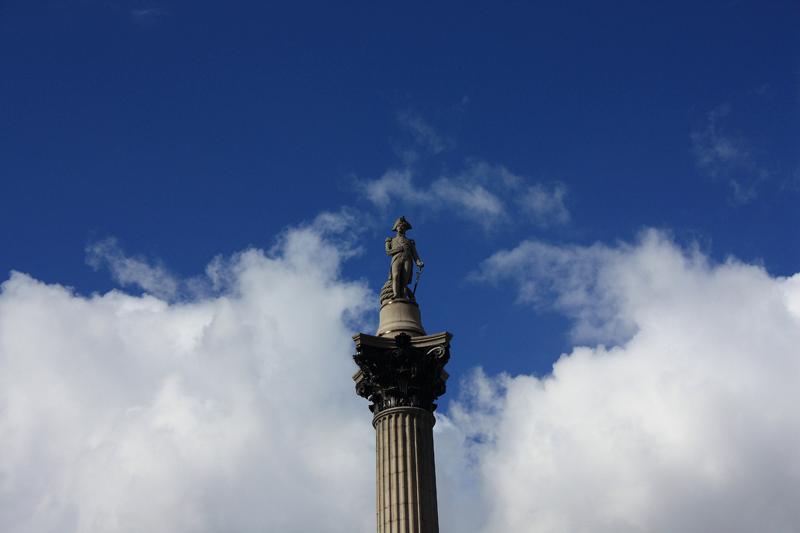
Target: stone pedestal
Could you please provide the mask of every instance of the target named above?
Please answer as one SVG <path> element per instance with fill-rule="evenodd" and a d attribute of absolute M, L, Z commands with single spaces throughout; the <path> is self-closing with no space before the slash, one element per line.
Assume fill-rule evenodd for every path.
<path fill-rule="evenodd" d="M 389 299 L 382 304 L 380 310 L 380 320 L 377 335 L 384 337 L 394 337 L 401 333 L 406 333 L 412 336 L 424 336 L 425 332 L 422 326 L 420 312 L 418 304 L 414 300 L 403 298 Z"/>
<path fill-rule="evenodd" d="M 435 400 L 445 392 L 448 375 L 444 368 L 450 357 L 449 342 L 452 336 L 447 332 L 425 336 L 412 336 L 403 332 L 393 337 L 359 334 L 354 337 L 357 351 L 354 360 L 360 369 L 353 377 L 357 394 L 369 400 L 376 432 L 377 473 L 376 492 L 378 533 L 438 533 L 438 520 L 433 435 Z"/>

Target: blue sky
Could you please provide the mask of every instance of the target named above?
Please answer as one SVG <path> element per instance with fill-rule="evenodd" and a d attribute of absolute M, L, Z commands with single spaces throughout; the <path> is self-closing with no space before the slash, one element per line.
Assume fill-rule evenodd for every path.
<path fill-rule="evenodd" d="M 797 2 L 707 1 L 657 5 L 638 2 L 469 3 L 339 4 L 334 3 L 73 1 L 28 2 L 7 0 L 0 9 L 0 272 L 19 271 L 45 283 L 73 287 L 77 295 L 105 294 L 114 287 L 136 297 L 149 291 L 174 305 L 203 301 L 185 280 L 202 278 L 209 263 L 253 247 L 291 258 L 282 245 L 290 228 L 312 227 L 339 248 L 354 244 L 343 236 L 331 237 L 312 223 L 323 212 L 340 214 L 361 250 L 343 261 L 336 281 L 360 283 L 377 295 L 389 265 L 381 247 L 395 217 L 403 213 L 415 226 L 411 233 L 427 266 L 419 292 L 426 329 L 455 333 L 450 400 L 478 366 L 489 374 L 547 376 L 557 358 L 578 346 L 623 345 L 642 323 L 638 307 L 626 314 L 603 309 L 637 300 L 608 281 L 642 250 L 681 250 L 721 269 L 731 256 L 777 280 L 794 275 L 800 263 L 800 34 Z M 127 278 L 117 267 L 128 258 L 158 280 L 149 286 L 140 273 Z M 352 308 L 369 324 L 371 310 Z M 164 279 L 181 289 L 164 292 Z"/>
<path fill-rule="evenodd" d="M 312 218 L 320 211 L 346 206 L 375 218 L 364 240 L 365 254 L 347 264 L 348 275 L 365 277 L 376 289 L 385 275 L 379 246 L 393 216 L 402 212 L 417 224 L 420 249 L 430 264 L 422 293 L 448 303 L 424 306 L 436 328 L 452 328 L 463 341 L 463 360 L 472 367 L 501 337 L 509 354 L 534 345 L 540 359 L 512 364 L 511 371 L 544 370 L 568 344 L 558 315 L 522 313 L 509 293 L 464 281 L 483 258 L 526 237 L 582 244 L 632 239 L 644 226 L 667 229 L 681 242 L 697 241 L 716 259 L 731 255 L 763 263 L 772 273 L 789 274 L 800 260 L 796 208 L 800 192 L 797 5 L 792 2 L 709 2 L 657 7 L 628 2 L 613 7 L 577 3 L 476 5 L 349 6 L 248 3 L 224 9 L 215 3 L 59 2 L 9 2 L 2 6 L 2 140 L 0 147 L 3 198 L 0 269 L 25 271 L 43 280 L 68 284 L 84 294 L 112 287 L 107 273 L 86 267 L 85 245 L 112 235 L 126 251 L 159 260 L 178 276 L 196 275 L 216 254 L 229 254 L 250 245 L 268 248 L 284 226 Z M 399 153 L 416 150 L 414 186 L 421 188 L 442 175 L 458 175 L 474 161 L 500 166 L 534 183 L 563 187 L 569 222 L 544 225 L 518 218 L 486 229 L 480 215 L 399 203 L 378 211 L 363 197 L 361 183 L 407 166 Z M 431 149 L 409 123 L 417 120 L 440 144 Z M 712 155 L 720 143 L 730 143 L 730 155 Z M 697 150 L 712 154 L 706 165 Z"/>

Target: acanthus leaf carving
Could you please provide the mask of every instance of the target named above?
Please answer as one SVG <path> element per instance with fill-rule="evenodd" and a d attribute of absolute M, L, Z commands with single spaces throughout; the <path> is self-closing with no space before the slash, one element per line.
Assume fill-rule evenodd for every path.
<path fill-rule="evenodd" d="M 435 401 L 445 393 L 448 375 L 444 368 L 450 357 L 449 344 L 446 340 L 437 346 L 418 347 L 414 346 L 409 335 L 402 333 L 395 337 L 392 346 L 375 346 L 367 344 L 360 345 L 354 359 L 360 370 L 356 380 L 356 393 L 371 402 L 370 410 L 375 414 L 392 407 L 417 407 L 433 412 L 437 407 Z"/>

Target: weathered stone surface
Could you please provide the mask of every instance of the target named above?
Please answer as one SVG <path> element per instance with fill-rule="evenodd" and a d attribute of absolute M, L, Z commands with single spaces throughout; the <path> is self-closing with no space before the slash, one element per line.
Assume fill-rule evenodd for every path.
<path fill-rule="evenodd" d="M 372 420 L 376 431 L 377 533 L 438 533 L 438 517 L 432 428 L 436 420 L 429 411 L 411 407 L 399 407 L 384 410 Z"/>
<path fill-rule="evenodd" d="M 448 375 L 444 368 L 450 357 L 449 342 L 453 335 L 445 332 L 433 335 L 413 337 L 404 333 L 398 334 L 394 338 L 380 337 L 363 334 L 354 335 L 357 353 L 353 358 L 360 370 L 352 377 L 356 383 L 356 393 L 372 402 L 369 409 L 376 415 L 386 409 L 396 407 L 416 407 L 433 412 L 436 408 L 435 400 L 445 392 Z"/>
<path fill-rule="evenodd" d="M 426 335 L 422 325 L 419 307 L 415 301 L 403 298 L 403 299 L 386 300 L 381 306 L 380 311 L 380 320 L 377 335 L 385 337 L 394 337 L 401 333 L 406 333 L 411 336 L 415 336 Z"/>
<path fill-rule="evenodd" d="M 433 434 L 435 402 L 445 392 L 448 375 L 444 368 L 449 359 L 451 334 L 446 332 L 430 335 L 425 335 L 415 297 L 416 286 L 409 288 L 415 262 L 418 268 L 417 281 L 424 265 L 418 255 L 414 241 L 405 237 L 405 232 L 412 227 L 404 217 L 399 217 L 393 226 L 398 236 L 386 239 L 386 252 L 392 259 L 389 276 L 381 292 L 380 322 L 377 335 L 360 334 L 353 336 L 357 351 L 353 358 L 359 369 L 353 377 L 357 394 L 369 400 L 376 434 L 376 492 L 378 533 L 438 533 L 438 519 Z"/>
<path fill-rule="evenodd" d="M 396 220 L 392 229 L 398 235 L 385 238 L 385 253 L 391 257 L 389 276 L 380 293 L 380 301 L 382 305 L 389 300 L 406 299 L 415 300 L 416 286 L 412 289 L 408 286 L 412 280 L 414 263 L 419 268 L 418 279 L 425 264 L 419 256 L 416 248 L 415 241 L 406 237 L 406 231 L 412 229 L 411 224 L 402 216 Z"/>

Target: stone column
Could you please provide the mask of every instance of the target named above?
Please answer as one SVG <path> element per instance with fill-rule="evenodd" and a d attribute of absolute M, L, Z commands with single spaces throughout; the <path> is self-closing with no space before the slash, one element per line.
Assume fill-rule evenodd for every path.
<path fill-rule="evenodd" d="M 435 419 L 431 413 L 423 409 L 408 407 L 395 407 L 381 412 L 372 420 L 376 430 L 377 473 L 377 533 L 417 533 L 438 532 L 438 519 L 432 427 Z"/>
<path fill-rule="evenodd" d="M 433 434 L 435 400 L 445 392 L 445 385 L 448 375 L 444 368 L 449 358 L 449 342 L 452 336 L 448 333 L 413 337 L 403 333 L 391 338 L 359 334 L 354 337 L 357 350 L 354 360 L 360 369 L 354 376 L 357 394 L 370 400 L 376 434 L 376 481 L 377 533 L 438 533 L 438 519 Z"/>

